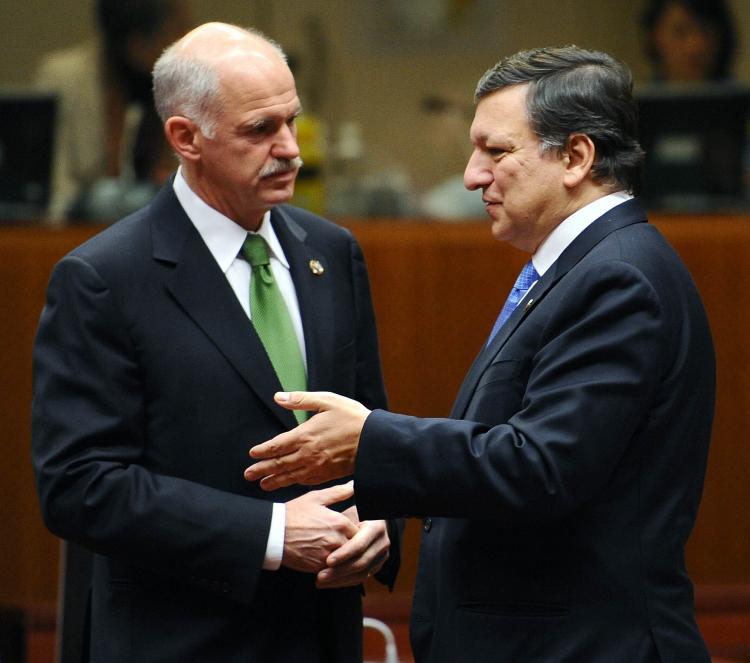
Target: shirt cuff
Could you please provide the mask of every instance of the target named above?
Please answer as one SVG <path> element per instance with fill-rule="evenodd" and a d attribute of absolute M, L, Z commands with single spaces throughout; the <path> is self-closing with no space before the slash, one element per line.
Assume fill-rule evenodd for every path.
<path fill-rule="evenodd" d="M 274 571 L 279 569 L 282 561 L 284 544 L 285 524 L 285 504 L 281 503 L 274 503 L 273 506 L 272 516 L 263 566 L 264 570 Z"/>

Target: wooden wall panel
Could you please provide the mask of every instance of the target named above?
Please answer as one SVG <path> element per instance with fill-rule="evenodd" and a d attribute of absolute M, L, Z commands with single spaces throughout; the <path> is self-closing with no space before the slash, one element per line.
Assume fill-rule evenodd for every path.
<path fill-rule="evenodd" d="M 91 228 L 56 231 L 26 228 L 1 228 L 0 233 L 0 373 L 2 377 L 0 392 L 0 439 L 3 446 L 3 478 L 0 484 L 0 602 L 25 604 L 54 600 L 56 594 L 58 542 L 45 528 L 41 520 L 34 487 L 30 456 L 31 354 L 33 340 L 51 267 L 63 254 L 93 233 Z"/>
<path fill-rule="evenodd" d="M 384 371 L 392 410 L 423 416 L 446 416 L 465 372 L 482 343 L 526 256 L 492 240 L 487 223 L 443 224 L 397 221 L 344 221 L 360 239 L 368 264 L 379 328 Z M 703 502 L 688 552 L 688 564 L 696 583 L 750 583 L 750 448 L 744 432 L 750 405 L 750 354 L 745 338 L 750 330 L 750 217 L 671 218 L 654 219 L 689 265 L 706 304 L 717 347 L 719 388 L 716 421 Z M 29 454 L 31 345 L 50 269 L 59 257 L 97 230 L 93 227 L 58 230 L 0 227 L 0 373 L 2 379 L 0 411 L 4 464 L 0 493 L 0 602 L 26 605 L 55 601 L 58 543 L 42 525 L 34 490 Z M 407 528 L 404 570 L 396 588 L 409 593 L 413 585 L 420 525 L 412 521 Z"/>
<path fill-rule="evenodd" d="M 688 569 L 696 583 L 748 583 L 750 579 L 750 443 L 747 433 L 747 415 L 750 411 L 750 347 L 747 341 L 750 328 L 750 219 L 725 217 L 685 219 L 667 217 L 655 220 L 690 269 L 701 293 L 711 325 L 717 356 L 717 402 L 707 476 L 698 519 L 687 550 Z"/>

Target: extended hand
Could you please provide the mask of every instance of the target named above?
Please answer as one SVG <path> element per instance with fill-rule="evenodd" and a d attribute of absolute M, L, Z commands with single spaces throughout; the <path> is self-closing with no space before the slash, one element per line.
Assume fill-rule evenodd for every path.
<path fill-rule="evenodd" d="M 249 455 L 260 461 L 245 470 L 244 477 L 249 481 L 261 480 L 260 486 L 267 491 L 295 484 L 313 485 L 352 475 L 361 431 L 370 410 L 357 401 L 329 392 L 280 392 L 275 395 L 276 402 L 288 409 L 298 409 L 318 412 L 314 416 L 293 430 L 281 434 L 250 449 Z"/>
<path fill-rule="evenodd" d="M 332 552 L 340 549 L 351 539 L 359 534 L 358 526 L 346 515 L 327 508 L 328 505 L 349 499 L 353 494 L 352 482 L 307 493 L 286 503 L 286 512 L 284 542 L 282 565 L 301 572 L 316 573 L 326 566 L 329 557 Z"/>
<path fill-rule="evenodd" d="M 380 569 L 388 558 L 390 543 L 386 522 L 382 520 L 359 522 L 356 507 L 352 506 L 343 513 L 349 516 L 359 527 L 357 534 L 328 556 L 327 561 L 328 567 L 318 573 L 316 585 L 320 589 L 342 587 L 360 584 Z"/>

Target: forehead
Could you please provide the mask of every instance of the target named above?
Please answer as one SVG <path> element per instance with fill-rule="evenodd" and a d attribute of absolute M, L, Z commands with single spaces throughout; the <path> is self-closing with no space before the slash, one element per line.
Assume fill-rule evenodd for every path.
<path fill-rule="evenodd" d="M 529 123 L 526 108 L 526 101 L 528 85 L 522 84 L 503 88 L 484 97 L 478 102 L 471 128 L 471 137 L 473 142 L 484 142 L 490 139 L 502 136 L 517 139 L 534 135 Z"/>
<path fill-rule="evenodd" d="M 275 60 L 252 55 L 223 62 L 219 69 L 219 77 L 226 109 L 247 112 L 298 103 L 295 81 L 287 65 L 281 60 Z"/>

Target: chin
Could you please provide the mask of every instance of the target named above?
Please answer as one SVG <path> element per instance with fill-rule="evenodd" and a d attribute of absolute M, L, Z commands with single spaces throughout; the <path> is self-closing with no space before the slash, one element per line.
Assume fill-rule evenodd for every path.
<path fill-rule="evenodd" d="M 293 185 L 292 187 L 267 191 L 262 197 L 270 205 L 275 205 L 289 202 L 293 196 L 294 190 Z"/>
<path fill-rule="evenodd" d="M 494 238 L 499 241 L 507 241 L 509 236 L 509 228 L 508 224 L 504 220 L 493 218 L 491 224 L 491 233 Z"/>

